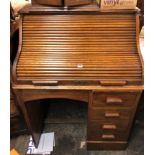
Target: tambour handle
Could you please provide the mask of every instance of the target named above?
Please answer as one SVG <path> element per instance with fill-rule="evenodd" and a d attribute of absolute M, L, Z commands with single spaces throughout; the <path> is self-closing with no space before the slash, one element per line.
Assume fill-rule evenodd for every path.
<path fill-rule="evenodd" d="M 116 112 L 106 112 L 105 115 L 105 117 L 120 117 L 120 114 Z"/>
<path fill-rule="evenodd" d="M 109 135 L 103 134 L 102 137 L 102 139 L 115 139 L 115 135 Z"/>
<path fill-rule="evenodd" d="M 123 101 L 121 98 L 117 97 L 107 97 L 106 99 L 106 103 L 122 103 Z"/>
<path fill-rule="evenodd" d="M 122 86 L 126 85 L 127 81 L 123 80 L 102 80 L 104 81 L 100 81 L 100 84 L 103 86 Z"/>
<path fill-rule="evenodd" d="M 58 81 L 33 81 L 31 82 L 35 85 L 43 85 L 50 86 L 54 86 L 58 85 Z"/>

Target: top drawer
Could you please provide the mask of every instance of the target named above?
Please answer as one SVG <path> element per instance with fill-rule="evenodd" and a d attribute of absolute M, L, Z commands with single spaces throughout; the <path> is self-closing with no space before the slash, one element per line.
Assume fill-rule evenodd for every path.
<path fill-rule="evenodd" d="M 117 107 L 122 106 L 120 107 L 125 106 L 123 107 L 130 106 L 134 106 L 134 104 L 136 101 L 136 100 L 138 93 L 136 92 L 131 92 L 133 93 L 127 92 L 93 92 L 93 97 L 92 106 L 96 107 L 109 106 L 109 107 L 112 106 L 119 106 Z"/>

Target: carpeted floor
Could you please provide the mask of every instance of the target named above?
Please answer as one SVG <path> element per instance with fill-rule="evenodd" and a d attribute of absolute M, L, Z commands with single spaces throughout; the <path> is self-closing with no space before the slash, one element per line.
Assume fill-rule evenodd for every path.
<path fill-rule="evenodd" d="M 144 153 L 144 134 L 142 126 L 141 128 L 136 122 L 134 125 L 131 136 L 130 137 L 129 144 L 127 149 L 123 151 L 88 151 L 87 152 L 85 143 L 86 139 L 87 117 L 87 104 L 81 104 L 74 101 L 61 101 L 59 100 L 54 103 L 50 104 L 49 111 L 47 116 L 45 120 L 45 123 L 44 132 L 55 132 L 56 144 L 56 145 L 53 152 L 52 151 L 52 155 L 143 155 Z M 15 137 L 11 139 L 11 148 L 15 148 L 20 154 L 21 155 L 25 155 L 26 153 L 27 144 L 29 139 L 29 135 L 20 135 L 22 136 Z"/>

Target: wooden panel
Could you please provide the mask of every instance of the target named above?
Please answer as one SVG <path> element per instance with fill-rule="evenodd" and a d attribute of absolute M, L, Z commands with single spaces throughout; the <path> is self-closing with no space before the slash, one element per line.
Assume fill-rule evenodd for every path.
<path fill-rule="evenodd" d="M 85 4 L 89 4 L 93 1 L 91 0 L 64 0 L 65 5 L 68 6 L 72 6 Z"/>
<path fill-rule="evenodd" d="M 116 80 L 126 80 L 126 84 L 141 84 L 142 80 L 142 69 L 139 57 L 137 52 L 136 37 L 136 27 L 135 23 L 136 19 L 134 15 L 114 15 L 106 14 L 104 15 L 91 15 L 91 19 L 89 15 L 28 15 L 23 17 L 22 32 L 22 49 L 17 66 L 17 79 L 20 81 L 34 81 L 35 79 L 44 81 L 45 79 L 56 80 L 66 80 L 71 78 L 74 80 L 107 80 L 115 79 Z"/>
<path fill-rule="evenodd" d="M 119 150 L 126 149 L 127 145 L 127 141 L 87 141 L 87 149 L 90 150 Z"/>
<path fill-rule="evenodd" d="M 65 99 L 69 99 L 81 101 L 88 102 L 88 93 L 89 92 L 85 91 L 80 90 L 82 91 L 70 90 L 71 91 L 67 90 L 36 90 L 38 89 L 34 90 L 30 90 L 24 89 L 26 90 L 23 90 L 24 95 L 23 97 L 23 101 L 30 101 L 42 99 L 58 98 Z"/>
<path fill-rule="evenodd" d="M 107 107 L 114 107 L 112 106 L 119 107 L 131 107 L 135 106 L 135 101 L 138 94 L 139 93 L 133 92 L 131 93 L 127 92 L 129 93 L 123 92 L 109 92 L 111 93 L 103 92 L 105 93 L 101 92 L 94 92 L 93 95 L 93 99 L 92 106 L 97 107 L 103 107 L 104 109 L 105 105 Z"/>
<path fill-rule="evenodd" d="M 128 140 L 128 134 L 125 132 L 110 131 L 106 130 L 108 131 L 99 130 L 95 130 L 91 129 L 92 130 L 88 132 L 88 138 L 89 140 L 100 141 L 124 141 Z"/>
<path fill-rule="evenodd" d="M 32 0 L 32 5 L 37 4 L 50 5 L 62 5 L 62 0 Z"/>
<path fill-rule="evenodd" d="M 102 121 L 90 121 L 90 123 L 88 125 L 89 130 L 90 128 L 89 132 L 92 133 L 94 132 L 92 131 L 115 131 L 124 132 L 128 130 L 129 124 L 129 119 L 122 119 L 120 122 L 119 118 L 117 121 L 116 119 L 113 121 L 106 120 Z"/>
<path fill-rule="evenodd" d="M 90 116 L 91 114 L 90 119 L 93 120 L 108 120 L 114 122 L 116 120 L 118 120 L 123 121 L 121 120 L 125 118 L 128 119 L 131 115 L 131 113 L 132 109 L 120 109 L 114 108 L 108 109 L 110 108 L 106 109 L 107 108 L 102 109 L 92 108 L 94 109 L 90 109 Z"/>

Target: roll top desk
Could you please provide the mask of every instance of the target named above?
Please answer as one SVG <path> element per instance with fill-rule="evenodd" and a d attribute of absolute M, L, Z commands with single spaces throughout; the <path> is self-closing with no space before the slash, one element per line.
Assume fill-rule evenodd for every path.
<path fill-rule="evenodd" d="M 32 6 L 26 8 L 21 12 L 19 44 L 18 52 L 14 62 L 12 71 L 13 79 L 13 90 L 17 97 L 19 105 L 25 118 L 29 131 L 33 138 L 36 147 L 38 144 L 42 128 L 42 110 L 40 105 L 35 105 L 28 109 L 26 105 L 28 101 L 51 98 L 63 98 L 84 101 L 88 103 L 88 116 L 87 139 L 87 149 L 92 150 L 109 150 L 122 149 L 126 148 L 131 128 L 138 103 L 143 87 L 143 62 L 139 48 L 139 10 L 101 10 L 95 5 L 92 4 L 87 6 L 82 6 L 77 8 L 43 7 Z"/>

